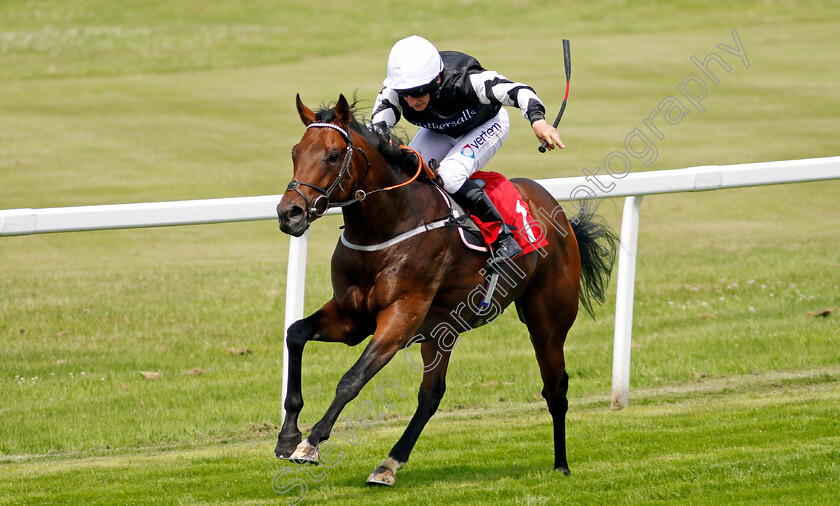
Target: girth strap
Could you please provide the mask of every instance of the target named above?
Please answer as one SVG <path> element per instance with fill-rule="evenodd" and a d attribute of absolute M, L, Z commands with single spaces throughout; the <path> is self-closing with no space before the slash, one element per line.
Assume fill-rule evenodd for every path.
<path fill-rule="evenodd" d="M 404 233 L 398 235 L 384 242 L 371 245 L 360 245 L 352 243 L 346 239 L 343 230 L 340 236 L 340 240 L 343 245 L 350 249 L 367 252 L 380 251 L 397 244 L 417 235 L 450 225 L 459 226 L 458 219 L 458 211 L 454 209 L 450 198 L 437 184 L 435 187 L 444 199 L 449 209 L 449 213 L 445 216 L 428 222 Z"/>
<path fill-rule="evenodd" d="M 446 220 L 433 222 L 434 223 L 424 224 L 397 236 L 385 242 L 372 245 L 360 245 L 349 242 L 342 231 L 340 238 L 341 243 L 348 248 L 359 251 L 369 252 L 382 250 L 397 244 L 417 235 L 436 229 L 444 227 L 451 224 L 450 220 Z"/>

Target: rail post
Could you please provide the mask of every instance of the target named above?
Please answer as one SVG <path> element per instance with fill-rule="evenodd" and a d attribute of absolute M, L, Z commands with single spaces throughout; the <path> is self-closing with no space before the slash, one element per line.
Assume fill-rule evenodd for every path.
<path fill-rule="evenodd" d="M 287 336 L 289 327 L 295 322 L 303 318 L 304 307 L 307 253 L 309 229 L 301 237 L 290 237 L 286 285 L 285 316 L 283 342 L 282 379 L 281 396 L 281 424 L 285 419 L 286 414 L 285 405 L 288 384 L 289 355 L 287 345 Z"/>
<path fill-rule="evenodd" d="M 630 362 L 636 259 L 637 255 L 639 221 L 642 196 L 631 196 L 626 198 L 623 210 L 618 265 L 613 362 L 611 409 L 620 409 L 628 406 L 629 396 Z"/>

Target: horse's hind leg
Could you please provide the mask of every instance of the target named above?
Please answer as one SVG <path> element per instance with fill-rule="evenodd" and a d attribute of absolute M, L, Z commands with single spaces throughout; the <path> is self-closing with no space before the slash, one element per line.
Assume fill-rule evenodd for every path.
<path fill-rule="evenodd" d="M 421 352 L 424 364 L 424 373 L 418 395 L 418 406 L 404 433 L 391 450 L 387 459 L 371 473 L 367 480 L 367 485 L 375 485 L 394 486 L 396 477 L 396 471 L 402 466 L 408 462 L 409 456 L 427 422 L 435 413 L 445 392 L 445 378 L 450 356 L 451 349 L 442 348 L 438 338 L 421 344 Z"/>
<path fill-rule="evenodd" d="M 567 396 L 569 381 L 569 376 L 564 369 L 559 379 L 553 373 L 550 377 L 543 376 L 544 386 L 542 394 L 546 401 L 553 420 L 553 427 L 555 451 L 555 458 L 554 469 L 566 475 L 570 474 L 566 453 L 565 428 L 565 420 L 568 409 L 568 401 Z"/>
<path fill-rule="evenodd" d="M 577 302 L 555 292 L 550 295 L 541 292 L 538 296 L 526 297 L 517 301 L 518 310 L 528 328 L 535 351 L 544 387 L 541 392 L 546 401 L 553 423 L 555 458 L 554 469 L 567 475 L 570 473 L 566 455 L 565 428 L 565 420 L 568 407 L 567 395 L 569 378 L 565 369 L 564 344 L 568 332 L 576 316 Z"/>
<path fill-rule="evenodd" d="M 288 459 L 302 440 L 302 434 L 298 427 L 299 414 L 304 405 L 301 388 L 302 355 L 305 344 L 311 340 L 334 342 L 344 342 L 351 345 L 356 344 L 366 335 L 353 318 L 343 317 L 336 300 L 331 300 L 318 311 L 290 326 L 286 340 L 289 359 L 288 377 L 283 380 L 288 381 L 285 405 L 286 415 L 280 432 L 274 454 L 279 458 Z"/>

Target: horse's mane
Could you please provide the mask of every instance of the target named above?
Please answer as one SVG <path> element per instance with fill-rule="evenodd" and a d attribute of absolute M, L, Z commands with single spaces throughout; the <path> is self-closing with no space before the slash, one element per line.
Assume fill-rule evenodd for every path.
<path fill-rule="evenodd" d="M 351 116 L 350 129 L 363 136 L 367 142 L 374 146 L 391 166 L 407 173 L 414 173 L 417 167 L 417 160 L 411 153 L 400 149 L 400 145 L 408 143 L 392 132 L 386 135 L 375 129 L 368 128 L 358 105 L 358 101 L 354 99 L 350 106 Z M 336 118 L 334 105 L 323 106 L 316 114 L 316 120 L 322 122 L 330 122 Z M 357 115 L 362 117 L 361 121 L 357 119 Z"/>

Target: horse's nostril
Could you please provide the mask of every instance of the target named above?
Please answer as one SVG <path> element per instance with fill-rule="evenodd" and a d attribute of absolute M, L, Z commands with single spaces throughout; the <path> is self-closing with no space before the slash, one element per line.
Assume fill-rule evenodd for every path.
<path fill-rule="evenodd" d="M 298 206 L 292 206 L 287 212 L 287 217 L 291 219 L 293 219 L 303 214 L 303 209 Z"/>

